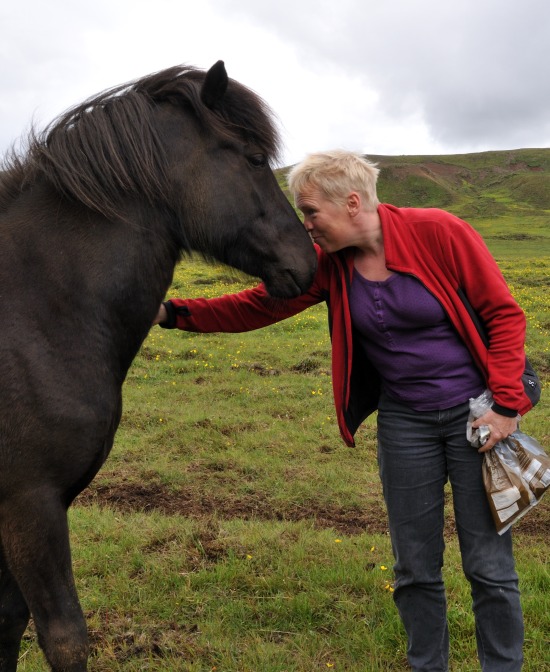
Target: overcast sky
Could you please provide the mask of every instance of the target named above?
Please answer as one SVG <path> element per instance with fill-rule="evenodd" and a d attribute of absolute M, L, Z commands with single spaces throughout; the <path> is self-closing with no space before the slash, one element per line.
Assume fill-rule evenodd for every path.
<path fill-rule="evenodd" d="M 285 147 L 284 164 L 296 163 L 308 152 L 340 147 L 370 154 L 442 154 L 530 147 L 550 147 L 550 4 L 549 0 L 258 0 L 5 0 L 0 8 L 0 149 L 2 153 L 27 131 L 32 120 L 40 128 L 64 110 L 101 90 L 182 62 L 206 69 L 219 59 L 224 60 L 229 75 L 258 92 L 278 115 Z"/>

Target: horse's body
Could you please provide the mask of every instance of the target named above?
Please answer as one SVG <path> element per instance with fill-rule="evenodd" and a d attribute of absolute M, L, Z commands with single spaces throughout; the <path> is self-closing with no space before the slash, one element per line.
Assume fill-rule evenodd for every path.
<path fill-rule="evenodd" d="M 228 78 L 221 61 L 206 73 L 190 68 L 172 68 L 98 96 L 61 117 L 39 137 L 31 137 L 27 153 L 8 158 L 0 175 L 0 399 L 0 672 L 15 671 L 21 638 L 32 612 L 41 645 L 53 672 L 81 672 L 87 669 L 87 633 L 73 581 L 66 512 L 73 499 L 89 484 L 108 455 L 121 415 L 121 385 L 170 284 L 175 264 L 183 251 L 196 250 L 262 278 L 273 296 L 295 296 L 310 286 L 316 258 L 310 241 L 267 164 L 276 151 L 276 135 L 266 108 L 253 93 Z"/>

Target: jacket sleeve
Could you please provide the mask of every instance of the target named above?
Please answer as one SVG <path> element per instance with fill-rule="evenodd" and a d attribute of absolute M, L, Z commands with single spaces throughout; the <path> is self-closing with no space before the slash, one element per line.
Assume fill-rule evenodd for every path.
<path fill-rule="evenodd" d="M 513 297 L 499 268 L 480 235 L 466 223 L 458 220 L 459 224 L 452 227 L 450 245 L 451 253 L 447 262 L 453 266 L 452 272 L 458 280 L 459 286 L 464 292 L 485 327 L 489 342 L 486 359 L 487 384 L 493 395 L 495 411 L 505 415 L 513 416 L 525 406 L 524 390 L 521 378 L 525 365 L 525 353 L 524 348 L 526 328 L 526 321 L 524 313 Z"/>
<path fill-rule="evenodd" d="M 160 326 L 167 328 L 175 327 L 182 330 L 205 333 L 220 332 L 231 332 L 235 333 L 249 331 L 265 327 L 290 317 L 324 300 L 326 296 L 321 287 L 321 274 L 318 269 L 314 282 L 307 292 L 293 299 L 277 299 L 269 296 L 263 282 L 253 288 L 215 298 L 180 299 L 176 298 L 166 302 L 168 321 Z"/>

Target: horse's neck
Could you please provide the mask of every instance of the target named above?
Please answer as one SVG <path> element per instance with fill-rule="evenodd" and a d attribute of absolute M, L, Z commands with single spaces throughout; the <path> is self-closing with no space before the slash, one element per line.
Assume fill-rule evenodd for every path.
<path fill-rule="evenodd" d="M 30 308 L 24 318 L 39 329 L 49 329 L 48 323 L 55 321 L 57 329 L 67 331 L 67 339 L 81 340 L 103 352 L 105 357 L 119 358 L 122 368 L 127 368 L 149 329 L 172 279 L 177 253 L 160 215 L 149 210 L 140 220 L 129 223 L 108 221 L 102 216 L 78 205 L 65 202 L 46 190 L 39 188 L 21 195 L 16 214 L 11 214 L 8 234 L 0 225 L 0 246 L 12 250 L 11 280 L 6 264 L 0 274 L 6 295 L 12 293 L 26 296 L 26 301 L 19 301 Z M 0 308 L 10 311 L 2 300 Z M 1 245 L 3 235 L 7 236 L 5 245 Z M 0 213 L 0 222 L 8 218 Z"/>

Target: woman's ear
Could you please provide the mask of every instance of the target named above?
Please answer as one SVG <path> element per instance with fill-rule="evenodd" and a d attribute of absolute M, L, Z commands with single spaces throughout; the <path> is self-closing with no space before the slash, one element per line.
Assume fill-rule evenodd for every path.
<path fill-rule="evenodd" d="M 356 215 L 360 212 L 361 208 L 361 199 L 360 195 L 356 192 L 350 192 L 347 197 L 346 201 L 346 205 L 348 213 L 352 217 Z"/>

